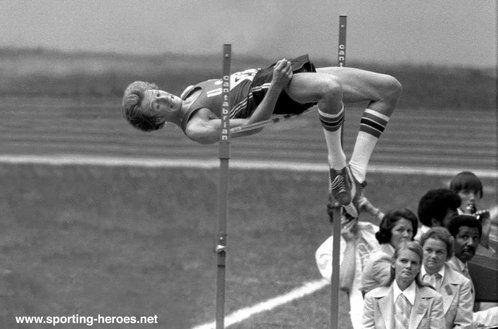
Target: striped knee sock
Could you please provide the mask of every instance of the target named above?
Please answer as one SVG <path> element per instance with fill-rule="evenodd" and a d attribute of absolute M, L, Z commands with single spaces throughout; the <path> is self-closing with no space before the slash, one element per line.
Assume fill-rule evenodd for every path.
<path fill-rule="evenodd" d="M 368 164 L 377 142 L 384 130 L 389 120 L 389 117 L 379 112 L 366 108 L 361 119 L 359 132 L 355 144 L 349 165 L 355 178 L 361 183 L 365 181 Z"/>
<path fill-rule="evenodd" d="M 338 169 L 342 169 L 347 165 L 346 161 L 346 157 L 343 150 L 342 145 L 342 132 L 344 120 L 344 104 L 342 108 L 337 114 L 331 114 L 323 112 L 320 110 L 318 110 L 319 116 L 323 129 L 325 136 L 326 143 L 328 151 L 328 160 L 330 168 Z"/>

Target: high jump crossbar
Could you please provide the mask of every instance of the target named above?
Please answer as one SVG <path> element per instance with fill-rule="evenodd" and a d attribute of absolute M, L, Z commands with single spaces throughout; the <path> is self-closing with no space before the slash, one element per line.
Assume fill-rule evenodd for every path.
<path fill-rule="evenodd" d="M 331 301 L 330 305 L 331 307 L 331 319 L 330 323 L 331 329 L 339 328 L 338 324 L 339 312 L 339 294 L 340 272 L 340 250 L 341 228 L 341 216 L 342 208 L 338 202 L 334 199 L 333 212 L 333 221 L 332 225 L 333 227 L 332 234 L 333 238 L 332 247 L 332 256 L 331 287 Z M 347 17 L 348 16 L 342 15 L 339 18 L 339 30 L 338 53 L 338 66 L 343 68 L 346 64 L 346 39 Z"/>
<path fill-rule="evenodd" d="M 230 129 L 231 134 L 236 134 L 254 130 L 263 128 L 267 126 L 298 117 L 302 116 L 302 115 L 316 111 L 317 107 L 315 106 L 309 108 L 301 113 L 297 114 L 293 114 L 275 115 L 270 119 L 257 122 L 243 126 L 234 127 Z"/>
<path fill-rule="evenodd" d="M 225 291 L 227 232 L 228 208 L 229 165 L 230 153 L 230 124 L 229 120 L 230 104 L 230 82 L 231 60 L 231 44 L 224 44 L 223 50 L 222 87 L 221 123 L 222 125 L 219 146 L 220 172 L 219 171 L 218 210 L 217 238 L 215 251 L 217 260 L 217 279 L 216 302 L 216 329 L 224 329 L 225 307 Z"/>

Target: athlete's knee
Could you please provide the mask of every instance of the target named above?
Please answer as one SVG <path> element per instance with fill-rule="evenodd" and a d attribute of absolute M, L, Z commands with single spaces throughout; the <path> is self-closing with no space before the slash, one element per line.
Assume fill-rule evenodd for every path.
<path fill-rule="evenodd" d="M 395 77 L 388 75 L 384 75 L 383 80 L 384 78 L 385 92 L 385 96 L 396 100 L 399 98 L 402 92 L 402 85 Z"/>
<path fill-rule="evenodd" d="M 328 102 L 336 103 L 342 101 L 343 94 L 342 87 L 340 81 L 336 78 L 332 76 L 327 76 L 325 77 L 321 77 L 316 91 L 318 93 L 319 101 L 320 102 L 330 103 Z"/>

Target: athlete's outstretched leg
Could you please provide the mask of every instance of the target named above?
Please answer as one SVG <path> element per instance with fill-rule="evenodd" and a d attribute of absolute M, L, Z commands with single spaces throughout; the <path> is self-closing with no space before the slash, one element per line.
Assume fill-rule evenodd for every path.
<path fill-rule="evenodd" d="M 346 157 L 342 147 L 342 132 L 344 120 L 344 110 L 342 86 L 339 79 L 330 74 L 312 73 L 303 73 L 294 75 L 291 83 L 286 91 L 295 101 L 302 103 L 317 102 L 319 116 L 324 133 L 328 151 L 328 161 L 330 168 L 330 191 L 335 199 L 344 206 L 352 207 L 352 200 L 355 193 L 352 189 L 355 185 L 350 171 L 347 165 Z M 348 210 L 353 216 L 357 215 L 356 209 Z"/>
<path fill-rule="evenodd" d="M 363 114 L 361 120 L 360 128 L 349 164 L 354 177 L 360 183 L 364 183 L 369 162 L 378 140 L 382 134 L 395 108 L 401 93 L 402 87 L 398 80 L 391 76 L 353 68 L 325 68 L 316 70 L 319 72 L 332 74 L 338 78 L 341 83 L 343 94 L 344 103 L 354 103 L 367 101 L 368 105 Z"/>

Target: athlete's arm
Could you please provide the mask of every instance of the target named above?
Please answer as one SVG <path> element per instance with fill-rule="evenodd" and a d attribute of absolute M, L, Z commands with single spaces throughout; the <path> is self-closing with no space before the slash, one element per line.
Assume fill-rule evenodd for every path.
<path fill-rule="evenodd" d="M 197 111 L 188 122 L 185 132 L 190 139 L 202 144 L 211 144 L 219 141 L 221 136 L 222 120 L 218 118 L 207 108 L 202 108 Z M 230 128 L 233 128 L 246 125 L 249 119 L 230 119 Z M 256 133 L 258 130 L 254 130 L 242 133 L 232 134 L 231 137 L 237 137 L 244 136 Z"/>
<path fill-rule="evenodd" d="M 261 102 L 250 117 L 246 119 L 230 119 L 230 128 L 239 127 L 269 119 L 272 115 L 279 96 L 283 90 L 289 83 L 292 77 L 292 68 L 289 61 L 284 59 L 277 62 L 274 68 L 271 84 L 265 96 Z M 222 123 L 221 119 L 216 117 L 209 109 L 203 108 L 196 112 L 189 121 L 186 131 L 187 136 L 193 140 L 202 144 L 210 144 L 219 141 L 221 133 Z M 234 134 L 232 137 L 240 137 L 254 134 L 262 130 L 262 128 Z"/>
<path fill-rule="evenodd" d="M 262 101 L 257 107 L 246 124 L 250 124 L 265 120 L 270 119 L 272 115 L 278 99 L 281 93 L 284 89 L 288 85 L 292 78 L 292 67 L 290 61 L 283 59 L 276 63 L 273 70 L 272 80 L 269 88 L 265 96 Z"/>

